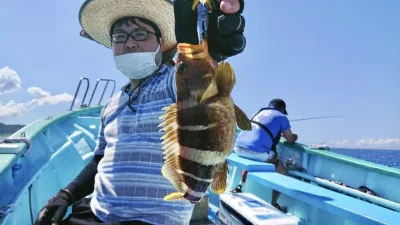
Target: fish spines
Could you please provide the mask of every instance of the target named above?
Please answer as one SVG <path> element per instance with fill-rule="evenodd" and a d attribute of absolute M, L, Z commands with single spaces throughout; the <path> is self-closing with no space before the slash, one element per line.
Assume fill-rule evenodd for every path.
<path fill-rule="evenodd" d="M 166 133 L 160 138 L 164 141 L 161 143 L 163 151 L 164 164 L 162 168 L 162 172 L 163 176 L 167 178 L 177 190 L 184 193 L 183 179 L 182 175 L 177 172 L 180 167 L 179 158 L 178 160 L 179 154 L 178 134 L 177 127 L 178 129 L 177 120 L 177 109 L 176 104 L 172 104 L 168 107 L 163 108 L 164 111 L 167 111 L 159 118 L 164 121 L 161 124 L 162 130 Z"/>

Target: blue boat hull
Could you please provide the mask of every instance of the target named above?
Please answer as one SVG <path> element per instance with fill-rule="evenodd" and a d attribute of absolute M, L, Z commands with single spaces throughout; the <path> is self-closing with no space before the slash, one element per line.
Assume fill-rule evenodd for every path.
<path fill-rule="evenodd" d="M 282 192 L 278 202 L 287 207 L 291 215 L 300 219 L 299 224 L 324 224 L 328 225 L 345 224 L 397 224 L 400 219 L 400 214 L 395 208 L 400 201 L 400 171 L 379 165 L 325 151 L 312 150 L 301 144 L 292 145 L 281 142 L 279 146 L 279 156 L 293 159 L 305 170 L 301 171 L 312 177 L 320 179 L 312 181 L 305 179 L 303 181 L 292 176 L 284 176 L 276 173 L 273 165 L 261 162 L 257 162 L 237 157 L 234 153 L 228 157 L 229 168 L 227 193 L 236 186 L 241 178 L 241 172 L 245 169 L 249 171 L 248 181 L 243 189 L 247 192 L 255 195 L 268 203 L 271 203 L 271 194 L 273 189 Z M 99 129 L 101 106 L 67 112 L 54 118 L 48 118 L 34 122 L 13 134 L 10 138 L 19 138 L 24 137 L 32 141 L 32 148 L 27 152 L 28 145 L 23 143 L 9 144 L 0 144 L 0 225 L 19 225 L 32 224 L 40 210 L 53 195 L 75 178 L 92 157 Z M 375 191 L 395 209 L 390 209 L 381 206 L 322 185 L 316 181 L 328 181 L 331 180 L 344 183 L 351 187 L 366 185 Z M 209 192 L 208 196 L 209 202 L 209 219 L 215 223 L 219 223 L 217 216 L 220 205 L 219 196 Z"/>

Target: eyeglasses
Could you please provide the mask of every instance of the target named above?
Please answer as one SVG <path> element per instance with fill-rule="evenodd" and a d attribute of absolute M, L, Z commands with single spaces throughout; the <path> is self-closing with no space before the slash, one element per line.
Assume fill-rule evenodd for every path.
<path fill-rule="evenodd" d="M 130 33 L 129 34 L 121 31 L 114 32 L 112 35 L 112 41 L 115 43 L 124 43 L 128 40 L 129 36 L 133 38 L 136 41 L 144 41 L 148 39 L 148 35 L 151 34 L 156 36 L 156 34 L 152 32 L 144 30 L 137 30 Z"/>

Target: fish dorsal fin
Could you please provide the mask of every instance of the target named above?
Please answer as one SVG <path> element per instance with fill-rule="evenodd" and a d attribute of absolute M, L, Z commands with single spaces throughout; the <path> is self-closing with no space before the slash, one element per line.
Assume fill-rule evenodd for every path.
<path fill-rule="evenodd" d="M 250 120 L 248 118 L 246 114 L 236 105 L 234 105 L 235 107 L 236 122 L 237 122 L 239 128 L 243 130 L 250 130 L 252 129 Z"/>
<path fill-rule="evenodd" d="M 207 100 L 217 95 L 218 95 L 219 92 L 217 84 L 215 80 L 213 79 L 206 90 L 203 94 L 200 100 L 200 103 L 202 103 Z"/>
<path fill-rule="evenodd" d="M 212 184 L 211 188 L 214 193 L 219 194 L 225 192 L 227 184 L 226 180 L 227 178 L 228 169 L 228 165 L 226 161 L 222 164 L 220 164 L 220 167 L 216 174 L 212 183 Z"/>
<path fill-rule="evenodd" d="M 180 146 L 178 140 L 178 133 L 177 114 L 178 110 L 176 104 L 171 104 L 170 106 L 163 108 L 166 112 L 159 118 L 164 121 L 159 125 L 162 127 L 161 131 L 165 131 L 165 134 L 160 138 L 163 139 L 162 146 L 164 158 L 164 164 L 162 167 L 162 175 L 168 179 L 176 189 L 180 192 L 184 192 L 182 175 L 177 172 L 181 169 L 179 166 L 179 156 Z"/>
<path fill-rule="evenodd" d="M 224 94 L 229 95 L 231 92 L 236 82 L 236 81 L 235 75 L 233 69 L 230 64 L 223 61 L 218 66 L 216 70 L 216 72 L 215 79 L 219 90 L 221 94 Z"/>

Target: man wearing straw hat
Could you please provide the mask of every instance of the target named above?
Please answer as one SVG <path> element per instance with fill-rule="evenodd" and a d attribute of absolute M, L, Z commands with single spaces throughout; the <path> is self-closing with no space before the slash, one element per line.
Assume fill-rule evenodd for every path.
<path fill-rule="evenodd" d="M 176 191 L 169 181 L 162 176 L 161 169 L 163 161 L 160 138 L 162 134 L 158 130 L 159 118 L 163 112 L 161 109 L 176 101 L 176 95 L 173 62 L 171 61 L 177 42 L 195 43 L 197 38 L 196 25 L 197 12 L 191 10 L 192 0 L 108 0 L 86 0 L 80 9 L 79 18 L 82 29 L 81 36 L 88 38 L 112 50 L 116 68 L 129 79 L 128 83 L 106 103 L 102 111 L 98 140 L 94 151 L 95 156 L 75 179 L 68 185 L 57 193 L 38 213 L 35 225 L 52 224 L 81 224 L 85 225 L 104 224 L 112 225 L 123 224 L 161 224 L 165 225 L 182 224 L 189 224 L 194 206 L 188 200 L 164 201 L 163 196 Z M 209 50 L 214 59 L 219 61 L 242 52 L 245 46 L 245 40 L 243 36 L 244 18 L 240 15 L 244 7 L 243 0 L 213 0 L 213 10 L 209 15 L 208 34 Z M 68 207 L 73 204 L 72 213 L 65 217 Z M 84 198 L 91 194 L 91 198 Z"/>

